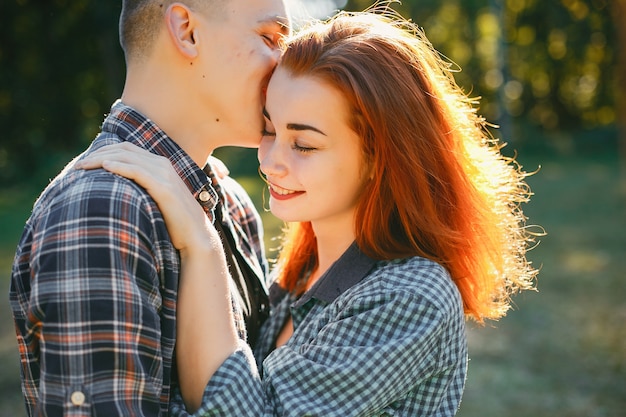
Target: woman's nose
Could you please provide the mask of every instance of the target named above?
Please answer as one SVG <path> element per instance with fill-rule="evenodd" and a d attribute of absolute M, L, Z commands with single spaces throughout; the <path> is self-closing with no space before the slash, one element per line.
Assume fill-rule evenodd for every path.
<path fill-rule="evenodd" d="M 286 166 L 278 145 L 277 144 L 275 138 L 263 138 L 258 149 L 258 157 L 260 164 L 260 171 L 267 176 L 278 177 L 285 175 L 286 171 Z"/>

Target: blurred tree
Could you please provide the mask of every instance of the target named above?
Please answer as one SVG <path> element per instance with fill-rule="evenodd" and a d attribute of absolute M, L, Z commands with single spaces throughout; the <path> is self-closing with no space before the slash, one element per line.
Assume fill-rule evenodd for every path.
<path fill-rule="evenodd" d="M 626 191 L 626 24 L 626 0 L 614 0 L 613 7 L 614 22 L 617 29 L 619 42 L 618 53 L 619 59 L 617 68 L 618 86 L 616 95 L 617 97 L 617 119 L 620 130 L 620 134 L 619 138 L 621 159 L 621 172 L 622 186 L 625 193 Z"/>
<path fill-rule="evenodd" d="M 121 2 L 110 3 L 91 0 L 8 0 L 1 3 L 0 10 L 3 20 L 0 30 L 0 178 L 3 183 L 26 178 L 42 167 L 62 164 L 71 155 L 91 141 L 111 103 L 120 94 L 124 75 L 123 53 L 118 45 L 117 25 Z"/>
<path fill-rule="evenodd" d="M 622 26 L 623 18 L 611 18 L 617 13 L 618 5 L 613 11 L 608 0 L 558 0 L 547 2 L 536 0 L 450 0 L 446 1 L 424 0 L 403 0 L 401 4 L 392 7 L 422 26 L 433 45 L 462 69 L 455 77 L 471 96 L 481 96 L 481 112 L 491 121 L 502 124 L 513 118 L 527 122 L 546 130 L 591 128 L 616 124 L 617 60 L 618 56 L 615 26 Z M 370 0 L 349 0 L 346 10 L 361 10 L 369 6 Z M 624 0 L 614 1 L 623 4 Z"/>
<path fill-rule="evenodd" d="M 618 67 L 619 38 L 623 52 L 626 47 L 624 0 L 554 0 L 546 3 L 536 0 L 403 0 L 402 4 L 394 3 L 393 7 L 422 26 L 435 47 L 463 70 L 456 74 L 458 81 L 472 97 L 481 96 L 481 112 L 489 121 L 502 125 L 506 139 L 513 137 L 505 131 L 512 124 L 528 124 L 546 130 L 592 128 L 626 123 L 626 105 L 622 105 L 619 118 L 616 103 L 624 96 L 617 79 L 626 73 L 625 51 Z M 92 0 L 5 0 L 0 3 L 0 15 L 4 16 L 0 30 L 0 184 L 22 180 L 54 171 L 71 156 L 83 148 L 92 139 L 111 103 L 120 94 L 124 76 L 123 53 L 118 45 L 117 26 L 121 3 Z M 362 10 L 372 5 L 373 0 L 349 0 L 345 10 Z M 534 138 L 530 135 L 523 135 L 525 143 Z"/>

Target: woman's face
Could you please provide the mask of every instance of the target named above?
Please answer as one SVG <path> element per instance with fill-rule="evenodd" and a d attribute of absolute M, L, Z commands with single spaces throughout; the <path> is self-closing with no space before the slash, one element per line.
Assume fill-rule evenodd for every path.
<path fill-rule="evenodd" d="M 270 207 L 273 214 L 284 221 L 291 222 L 311 221 L 315 227 L 334 227 L 338 232 L 353 227 L 354 211 L 358 197 L 367 175 L 363 160 L 360 137 L 349 127 L 349 106 L 340 92 L 328 84 L 313 77 L 293 77 L 286 71 L 279 67 L 271 78 L 267 91 L 266 112 L 266 133 L 261 142 L 258 154 L 261 170 L 265 175 L 269 184 L 270 196 Z"/>

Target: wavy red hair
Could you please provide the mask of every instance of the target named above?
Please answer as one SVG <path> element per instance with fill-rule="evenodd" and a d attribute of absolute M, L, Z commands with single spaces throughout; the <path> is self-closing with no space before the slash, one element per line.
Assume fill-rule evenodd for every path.
<path fill-rule="evenodd" d="M 419 29 L 396 15 L 367 12 L 357 13 L 343 12 L 326 22 L 314 24 L 287 40 L 280 66 L 295 76 L 315 77 L 337 88 L 351 105 L 352 127 L 361 137 L 364 157 L 374 173 L 373 179 L 367 183 L 358 203 L 355 220 L 356 241 L 362 251 L 374 259 L 390 259 L 420 256 L 434 260 L 445 267 L 460 290 L 466 314 L 478 320 L 502 318 L 509 307 L 511 292 L 532 288 L 536 272 L 526 260 L 526 249 L 532 237 L 524 226 L 525 219 L 519 204 L 528 200 L 530 193 L 524 180 L 526 175 L 515 162 L 500 153 L 500 146 L 488 133 L 484 120 L 477 115 L 473 103 L 455 83 L 449 64 L 437 53 Z M 279 284 L 290 291 L 300 291 L 301 277 L 317 265 L 315 236 L 310 223 L 295 223 L 287 226 L 279 258 Z"/>

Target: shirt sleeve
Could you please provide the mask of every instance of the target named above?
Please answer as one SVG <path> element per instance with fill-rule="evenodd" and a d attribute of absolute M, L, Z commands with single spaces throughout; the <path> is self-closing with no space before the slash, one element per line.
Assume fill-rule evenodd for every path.
<path fill-rule="evenodd" d="M 248 248 L 256 258 L 261 269 L 262 276 L 267 276 L 269 269 L 267 260 L 265 255 L 264 234 L 262 222 L 261 218 L 250 197 L 243 187 L 235 180 L 231 177 L 227 176 L 221 179 L 221 185 L 225 191 L 228 202 L 230 219 L 235 222 L 237 226 L 243 232 L 238 234 L 239 244 L 242 248 Z M 245 239 L 245 241 L 240 240 Z"/>
<path fill-rule="evenodd" d="M 190 414 L 186 409 L 179 390 L 175 389 L 170 405 L 169 416 L 174 417 L 205 416 L 218 416 L 222 417 L 233 416 L 243 417 L 250 416 L 263 416 L 265 397 L 261 380 L 259 376 L 251 350 L 245 341 L 240 340 L 239 347 L 231 356 L 227 358 L 213 375 L 203 394 L 203 402 L 201 406 L 194 414 Z"/>
<path fill-rule="evenodd" d="M 160 339 L 160 320 L 158 312 L 161 306 L 155 246 L 154 223 L 147 200 L 136 185 L 108 174 L 97 176 L 100 180 L 80 181 L 51 203 L 50 209 L 37 223 L 33 243 L 31 302 L 28 317 L 31 353 L 39 356 L 40 371 L 38 415 L 57 416 L 123 415 L 144 416 L 160 416 L 163 369 Z"/>
<path fill-rule="evenodd" d="M 385 411 L 394 416 L 394 407 L 411 391 L 421 398 L 419 410 L 404 411 L 404 415 L 435 416 L 448 394 L 449 386 L 460 363 L 465 363 L 459 356 L 465 354 L 462 309 L 448 310 L 427 297 L 401 288 L 387 288 L 360 294 L 328 307 L 312 322 L 306 323 L 294 333 L 290 341 L 270 354 L 263 363 L 263 379 L 249 376 L 252 365 L 246 365 L 234 356 L 228 359 L 209 383 L 205 392 L 203 408 L 195 415 L 204 416 L 301 416 L 305 415 L 328 416 L 332 415 L 351 416 L 382 415 Z M 447 329 L 457 327 L 458 339 L 452 340 Z M 217 396 L 224 381 L 227 394 Z M 227 399 L 229 408 L 218 409 Z"/>
<path fill-rule="evenodd" d="M 272 353 L 264 362 L 264 385 L 266 396 L 272 403 L 277 415 L 290 416 L 317 415 L 368 416 L 381 414 L 396 401 L 400 400 L 410 391 L 418 387 L 424 391 L 424 403 L 432 403 L 428 406 L 436 411 L 438 402 L 445 398 L 446 388 L 438 383 L 438 378 L 452 363 L 445 363 L 442 348 L 442 332 L 446 325 L 447 316 L 429 301 L 408 292 L 373 293 L 361 297 L 345 310 L 341 311 L 316 334 L 308 340 L 301 343 L 296 339 Z M 425 408 L 418 414 L 422 416 L 430 415 Z"/>

